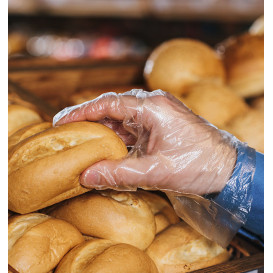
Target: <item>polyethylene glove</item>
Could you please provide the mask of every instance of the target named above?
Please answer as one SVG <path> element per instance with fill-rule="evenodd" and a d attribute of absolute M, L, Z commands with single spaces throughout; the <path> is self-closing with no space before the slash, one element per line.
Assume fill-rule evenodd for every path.
<path fill-rule="evenodd" d="M 236 161 L 237 155 L 236 148 L 240 142 L 233 136 L 226 132 L 219 130 L 214 126 L 192 112 L 181 102 L 169 94 L 159 90 L 148 92 L 140 90 L 133 90 L 123 94 L 109 93 L 103 94 L 96 99 L 79 105 L 66 108 L 54 117 L 54 125 L 60 125 L 66 123 L 85 120 L 99 122 L 113 129 L 121 138 L 127 146 L 133 146 L 126 159 L 118 161 L 105 160 L 92 165 L 81 174 L 81 184 L 90 188 L 103 189 L 110 188 L 118 190 L 135 190 L 139 188 L 169 192 L 168 196 L 176 209 L 177 214 L 202 233 L 211 239 L 215 237 L 211 232 L 216 232 L 209 226 L 221 214 L 219 208 L 211 208 L 211 203 L 204 202 L 200 199 L 194 200 L 194 206 L 188 202 L 188 198 L 178 201 L 173 196 L 192 194 L 201 196 L 222 191 L 232 174 Z M 202 227 L 202 222 L 195 226 L 194 222 L 199 221 L 202 217 L 196 220 L 203 212 L 204 206 L 211 218 L 206 227 Z M 236 219 L 240 224 L 227 229 L 237 229 L 244 220 Z M 225 245 L 227 241 L 221 242 L 216 238 L 220 244 Z M 234 216 L 231 211 L 230 219 Z"/>

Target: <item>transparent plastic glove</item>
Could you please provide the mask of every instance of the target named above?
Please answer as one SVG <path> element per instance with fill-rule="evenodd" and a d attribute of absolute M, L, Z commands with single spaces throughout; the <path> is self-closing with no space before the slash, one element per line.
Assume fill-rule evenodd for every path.
<path fill-rule="evenodd" d="M 207 237 L 216 241 L 224 246 L 232 237 L 244 220 L 237 217 L 236 211 L 227 211 L 213 201 L 200 197 L 208 194 L 221 192 L 232 174 L 237 158 L 236 148 L 239 141 L 233 136 L 218 129 L 200 117 L 194 114 L 181 102 L 169 94 L 159 90 L 152 92 L 147 92 L 140 90 L 133 90 L 123 94 L 107 93 L 90 102 L 64 109 L 54 117 L 53 125 L 59 125 L 64 123 L 87 120 L 99 122 L 113 129 L 122 138 L 126 145 L 132 147 L 126 159 L 119 161 L 101 161 L 91 166 L 81 174 L 81 182 L 85 187 L 100 189 L 112 188 L 118 190 L 135 190 L 141 188 L 151 190 L 160 190 L 166 192 L 174 206 L 178 215 Z M 221 224 L 234 218 L 235 225 L 228 224 L 226 236 L 222 236 Z M 223 223 L 221 216 L 223 212 L 227 214 Z M 212 225 L 218 227 L 212 229 Z M 217 238 L 220 236 L 225 239 Z"/>

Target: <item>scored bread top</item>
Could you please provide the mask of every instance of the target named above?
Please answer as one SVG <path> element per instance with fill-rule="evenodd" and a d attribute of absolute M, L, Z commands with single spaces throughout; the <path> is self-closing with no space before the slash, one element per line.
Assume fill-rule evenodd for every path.
<path fill-rule="evenodd" d="M 14 149 L 9 152 L 9 173 L 21 168 L 35 160 L 35 161 L 67 150 L 91 140 L 105 138 L 117 138 L 117 135 L 110 129 L 103 125 L 97 123 L 85 122 L 77 122 L 65 124 L 61 126 L 54 127 L 49 130 L 43 131 L 41 134 L 35 135 L 31 138 L 26 139 L 17 145 Z M 124 152 L 126 148 L 124 144 L 123 144 Z M 120 139 L 121 145 L 123 142 Z"/>
<path fill-rule="evenodd" d="M 10 150 L 17 144 L 23 140 L 31 136 L 41 132 L 52 127 L 52 124 L 49 122 L 38 122 L 40 123 L 35 123 L 27 126 L 17 131 L 8 138 L 8 149 Z"/>
<path fill-rule="evenodd" d="M 155 220 L 150 208 L 142 198 L 139 198 L 135 193 L 112 191 L 99 191 L 96 193 L 92 192 L 84 194 L 55 205 L 45 210 L 45 212 L 52 216 L 69 222 L 77 227 L 83 234 L 96 237 L 112 240 L 118 242 L 131 244 L 141 249 L 147 248 L 153 240 L 155 235 Z"/>
<path fill-rule="evenodd" d="M 101 239 L 91 239 L 77 246 L 68 253 L 61 261 L 56 269 L 55 273 L 65 273 L 69 272 L 78 273 L 82 273 L 95 272 L 106 273 L 110 272 L 115 273 L 156 273 L 158 272 L 156 267 L 152 260 L 144 252 L 133 246 L 126 244 L 113 242 L 113 241 Z"/>
<path fill-rule="evenodd" d="M 209 240 L 197 232 L 184 222 L 179 223 L 171 226 L 162 232 L 158 234 L 152 244 L 148 248 L 146 252 L 153 260 L 157 266 L 160 273 L 171 272 L 176 273 L 187 272 L 210 266 L 228 260 L 230 256 L 226 249 Z"/>
<path fill-rule="evenodd" d="M 80 194 L 90 190 L 81 186 L 79 182 L 80 175 L 86 168 L 99 161 L 106 159 L 120 159 L 127 155 L 127 148 L 121 139 L 110 129 L 103 125 L 90 122 L 78 122 L 76 123 L 71 123 L 51 128 L 25 139 L 16 145 L 9 152 L 9 209 L 16 212 L 23 213 L 32 212 Z"/>
<path fill-rule="evenodd" d="M 14 216 L 9 219 L 9 264 L 19 272 L 22 273 L 47 273 L 56 267 L 56 266 L 62 258 L 70 249 L 84 241 L 84 239 L 80 232 L 73 226 L 67 222 L 38 213 L 33 213 L 24 215 Z"/>

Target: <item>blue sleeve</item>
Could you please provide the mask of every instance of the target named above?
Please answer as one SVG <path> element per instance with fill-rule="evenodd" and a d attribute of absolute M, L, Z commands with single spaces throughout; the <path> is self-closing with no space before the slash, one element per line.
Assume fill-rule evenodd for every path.
<path fill-rule="evenodd" d="M 223 191 L 216 197 L 215 201 L 224 208 L 240 219 L 245 230 L 244 233 L 248 231 L 257 235 L 262 238 L 264 234 L 264 155 L 256 151 L 249 147 L 246 147 L 242 146 L 237 147 L 237 161 L 233 173 Z"/>
<path fill-rule="evenodd" d="M 263 239 L 264 233 L 264 155 L 258 152 L 256 152 L 256 168 L 254 176 L 253 181 L 252 191 L 253 199 L 250 212 L 249 212 L 246 223 L 244 226 L 244 228 L 262 237 Z"/>

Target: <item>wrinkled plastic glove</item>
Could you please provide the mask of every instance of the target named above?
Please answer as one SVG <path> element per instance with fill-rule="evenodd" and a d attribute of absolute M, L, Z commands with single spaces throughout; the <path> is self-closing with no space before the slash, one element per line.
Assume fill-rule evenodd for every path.
<path fill-rule="evenodd" d="M 171 95 L 160 90 L 149 92 L 141 90 L 133 90 L 122 94 L 106 93 L 91 101 L 79 105 L 66 108 L 55 116 L 53 122 L 54 126 L 77 121 L 93 121 L 102 123 L 114 130 L 128 146 L 132 147 L 127 158 L 117 161 L 104 160 L 91 166 L 82 173 L 80 181 L 85 187 L 98 189 L 135 190 L 139 188 L 169 192 L 168 195 L 178 215 L 207 237 L 216 240 L 224 247 L 245 220 L 236 218 L 236 213 L 229 212 L 199 196 L 222 192 L 232 174 L 237 158 L 236 148 L 239 141 L 229 133 L 219 130 L 202 118 L 196 115 L 181 102 Z M 224 218 L 224 225 L 227 230 L 232 232 L 225 236 L 221 225 L 217 221 L 223 222 L 223 212 L 228 214 Z M 207 214 L 211 219 L 205 222 L 200 222 L 201 216 Z M 235 226 L 225 223 L 235 218 Z M 217 229 L 211 227 L 213 221 L 216 221 Z M 179 195 L 187 197 L 183 199 L 174 198 Z M 216 231 L 221 233 L 217 236 Z M 217 237 L 222 236 L 224 240 Z"/>

